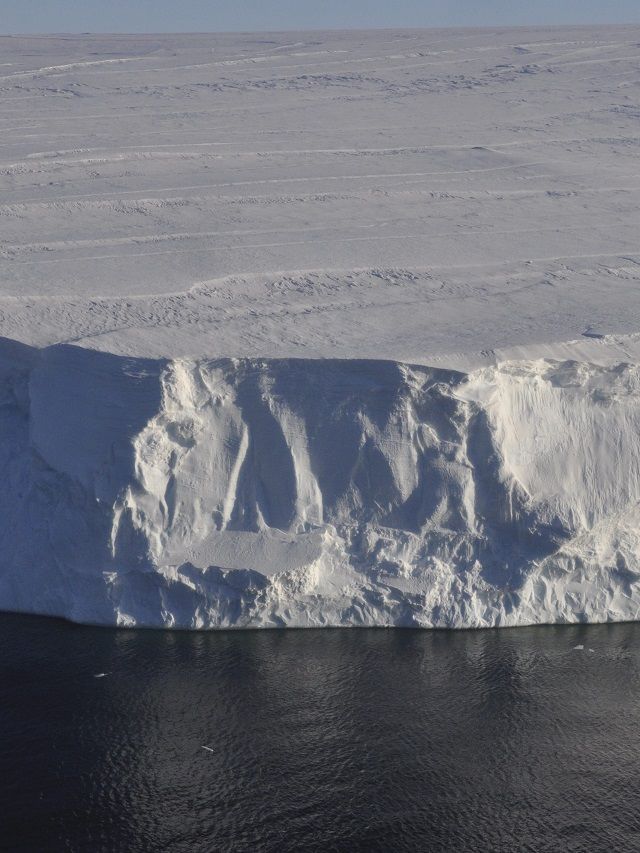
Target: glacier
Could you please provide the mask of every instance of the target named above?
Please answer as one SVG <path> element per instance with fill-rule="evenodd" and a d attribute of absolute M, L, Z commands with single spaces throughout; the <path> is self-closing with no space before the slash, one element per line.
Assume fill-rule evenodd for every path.
<path fill-rule="evenodd" d="M 0 608 L 98 624 L 191 629 L 340 626 L 465 628 L 638 619 L 640 602 L 640 384 L 639 27 L 588 27 L 242 34 L 0 36 Z"/>
<path fill-rule="evenodd" d="M 2 456 L 0 600 L 5 609 L 60 615 L 84 623 L 192 628 L 358 625 L 473 627 L 636 618 L 640 604 L 640 366 L 624 362 L 607 366 L 567 361 L 507 361 L 467 373 L 389 361 L 274 359 L 157 360 L 128 358 L 61 345 L 39 350 L 5 341 L 2 356 Z"/>

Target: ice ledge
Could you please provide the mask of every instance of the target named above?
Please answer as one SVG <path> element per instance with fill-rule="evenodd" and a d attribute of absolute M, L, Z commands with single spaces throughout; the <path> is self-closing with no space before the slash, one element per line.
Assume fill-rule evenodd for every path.
<path fill-rule="evenodd" d="M 135 359 L 65 345 L 38 350 L 6 340 L 0 344 L 0 470 L 0 608 L 54 614 L 89 623 L 195 628 L 342 625 L 400 625 L 430 627 L 473 627 L 551 622 L 636 619 L 639 610 L 640 494 L 640 369 L 635 362 L 539 359 L 502 361 L 467 372 L 388 361 L 271 359 Z"/>

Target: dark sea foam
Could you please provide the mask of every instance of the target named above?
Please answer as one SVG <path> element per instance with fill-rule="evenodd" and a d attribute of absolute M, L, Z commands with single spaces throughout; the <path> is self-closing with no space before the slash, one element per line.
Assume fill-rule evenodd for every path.
<path fill-rule="evenodd" d="M 404 630 L 339 630 L 190 633 L 83 628 L 44 618 L 2 615 L 0 698 L 2 753 L 0 772 L 0 846 L 2 850 L 175 851 L 636 851 L 640 846 L 640 624 L 455 632 Z"/>

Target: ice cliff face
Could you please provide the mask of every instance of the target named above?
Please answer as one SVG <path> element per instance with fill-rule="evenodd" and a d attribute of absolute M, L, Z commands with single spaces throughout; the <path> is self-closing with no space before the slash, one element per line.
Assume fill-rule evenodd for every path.
<path fill-rule="evenodd" d="M 189 627 L 359 625 L 470 627 L 564 621 L 635 619 L 639 608 L 640 509 L 640 369 L 629 363 L 606 368 L 577 362 L 508 362 L 468 374 L 389 362 L 312 360 L 131 360 L 64 345 L 38 351 L 6 341 L 0 348 L 0 470 L 0 607 L 107 624 Z"/>

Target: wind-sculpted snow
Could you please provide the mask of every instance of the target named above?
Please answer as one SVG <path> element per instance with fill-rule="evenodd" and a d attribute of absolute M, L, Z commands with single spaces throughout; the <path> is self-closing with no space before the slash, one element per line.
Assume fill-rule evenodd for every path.
<path fill-rule="evenodd" d="M 392 362 L 345 360 L 133 360 L 64 345 L 38 351 L 5 341 L 2 348 L 2 453 L 0 607 L 108 624 L 195 627 L 362 625 L 464 627 L 635 618 L 640 601 L 636 568 L 640 549 L 640 369 L 631 363 L 605 367 L 573 362 L 508 362 L 466 373 Z"/>
<path fill-rule="evenodd" d="M 65 342 L 135 357 L 362 358 L 460 367 L 492 350 L 576 340 L 592 327 L 606 336 L 640 332 L 639 26 L 591 27 L 245 34 L 18 36 L 0 40 L 0 335 L 38 348 Z"/>

